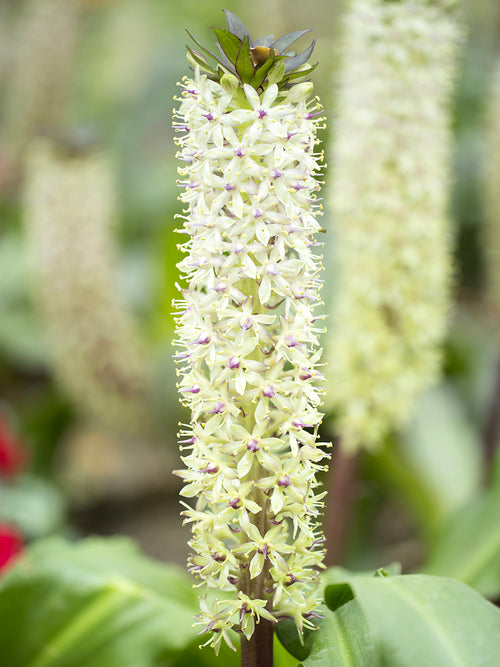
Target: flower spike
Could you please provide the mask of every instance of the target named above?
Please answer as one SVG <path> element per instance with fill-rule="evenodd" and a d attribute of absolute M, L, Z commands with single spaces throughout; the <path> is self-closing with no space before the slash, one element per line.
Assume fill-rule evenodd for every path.
<path fill-rule="evenodd" d="M 283 53 L 307 31 L 296 31 L 276 41 L 271 35 L 254 41 L 238 18 L 226 10 L 228 30 L 214 29 L 221 55 L 216 56 L 200 45 L 202 53 L 188 53 L 195 75 L 183 78 L 174 123 L 178 136 L 183 210 L 184 258 L 178 265 L 182 275 L 181 297 L 177 302 L 178 387 L 182 402 L 191 410 L 191 422 L 179 432 L 184 469 L 176 472 L 183 479 L 184 517 L 192 532 L 190 570 L 201 581 L 199 626 L 213 634 L 208 641 L 217 651 L 222 641 L 233 647 L 229 632 L 232 628 L 242 635 L 242 653 L 246 642 L 257 642 L 279 619 L 293 617 L 300 632 L 315 614 L 320 597 L 318 571 L 322 566 L 323 552 L 320 522 L 324 496 L 315 473 L 324 468 L 325 448 L 316 441 L 323 392 L 319 342 L 323 317 L 319 314 L 322 265 L 313 250 L 321 212 L 316 198 L 321 159 L 316 132 L 324 120 L 311 82 L 300 80 L 306 70 L 293 69 L 307 56 Z M 208 56 L 217 62 L 209 66 Z"/>

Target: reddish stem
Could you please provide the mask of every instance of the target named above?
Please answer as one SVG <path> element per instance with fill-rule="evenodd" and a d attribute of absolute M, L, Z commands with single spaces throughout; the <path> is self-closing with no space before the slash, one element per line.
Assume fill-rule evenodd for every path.
<path fill-rule="evenodd" d="M 329 567 L 342 564 L 344 560 L 350 533 L 351 520 L 356 494 L 360 454 L 352 455 L 344 451 L 337 438 L 337 443 L 334 449 L 328 480 L 328 497 L 325 517 L 324 530 L 326 538 L 326 551 L 325 564 Z"/>
<path fill-rule="evenodd" d="M 500 438 L 500 359 L 497 360 L 493 391 L 491 398 L 490 406 L 487 414 L 486 419 L 483 437 L 484 449 L 484 479 L 485 483 L 489 483 L 491 476 L 492 468 Z"/>
<path fill-rule="evenodd" d="M 274 624 L 270 621 L 261 619 L 260 623 L 256 624 L 254 632 L 249 641 L 243 635 L 241 638 L 241 667 L 273 667 L 273 640 Z"/>

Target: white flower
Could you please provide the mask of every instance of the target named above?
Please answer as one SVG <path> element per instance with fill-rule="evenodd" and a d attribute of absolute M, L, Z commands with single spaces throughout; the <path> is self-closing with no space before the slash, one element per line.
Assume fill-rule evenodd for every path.
<path fill-rule="evenodd" d="M 193 79 L 185 79 L 176 119 L 180 149 L 184 231 L 189 237 L 182 247 L 187 256 L 178 264 L 185 279 L 177 324 L 178 360 L 182 401 L 191 408 L 192 423 L 181 432 L 186 470 L 177 471 L 184 480 L 183 496 L 196 498 L 195 508 L 187 506 L 184 515 L 192 530 L 191 570 L 210 588 L 219 588 L 227 593 L 212 607 L 202 600 L 201 624 L 214 631 L 213 646 L 217 647 L 232 626 L 249 638 L 261 616 L 269 621 L 290 615 L 290 599 L 300 608 L 293 614 L 300 627 L 318 603 L 318 571 L 323 557 L 318 516 L 324 494 L 316 492 L 315 474 L 325 456 L 316 441 L 322 380 L 318 342 L 320 316 L 316 314 L 321 284 L 319 260 L 312 254 L 313 236 L 318 230 L 316 196 L 320 154 L 315 153 L 318 102 L 307 99 L 311 86 L 302 87 L 297 93 L 281 91 L 272 83 L 260 97 L 250 85 L 243 85 L 247 108 L 239 108 L 222 86 L 196 71 Z"/>

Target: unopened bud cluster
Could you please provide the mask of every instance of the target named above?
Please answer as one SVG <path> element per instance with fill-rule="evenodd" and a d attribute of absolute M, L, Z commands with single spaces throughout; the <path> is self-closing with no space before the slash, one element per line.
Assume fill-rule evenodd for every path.
<path fill-rule="evenodd" d="M 332 314 L 334 320 L 329 355 L 331 378 L 331 405 L 339 416 L 338 429 L 347 450 L 378 447 L 391 429 L 401 426 L 408 417 L 420 392 L 438 377 L 442 356 L 441 347 L 446 328 L 451 280 L 450 233 L 447 214 L 451 147 L 450 104 L 460 34 L 450 1 L 385 2 L 381 0 L 354 0 L 346 17 L 332 161 L 331 210 L 335 234 L 336 285 Z"/>
<path fill-rule="evenodd" d="M 282 92 L 271 82 L 260 95 L 246 83 L 237 92 L 227 73 L 219 84 L 196 71 L 193 79 L 184 78 L 176 118 L 184 203 L 183 230 L 189 238 L 182 248 L 187 254 L 179 266 L 184 278 L 177 321 L 179 391 L 191 413 L 191 422 L 183 426 L 180 436 L 186 469 L 178 472 L 185 482 L 182 495 L 193 500 L 183 513 L 192 530 L 190 568 L 203 585 L 221 592 L 201 600 L 201 631 L 213 631 L 209 641 L 217 650 L 222 639 L 231 645 L 228 629 L 236 629 L 249 639 L 258 620 L 275 621 L 286 616 L 294 618 L 300 630 L 318 605 L 318 574 L 323 555 L 319 521 L 324 493 L 317 491 L 316 471 L 323 469 L 324 452 L 316 441 L 322 393 L 318 336 L 324 327 L 317 311 L 321 284 L 319 259 L 313 254 L 314 235 L 319 229 L 316 196 L 320 156 L 316 151 L 316 129 L 322 111 L 307 81 Z"/>

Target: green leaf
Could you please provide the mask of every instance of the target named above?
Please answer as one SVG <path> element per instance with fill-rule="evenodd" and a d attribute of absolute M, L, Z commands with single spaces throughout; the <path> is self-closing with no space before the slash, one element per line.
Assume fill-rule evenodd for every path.
<path fill-rule="evenodd" d="M 223 10 L 225 14 L 227 24 L 229 31 L 239 37 L 242 42 L 246 36 L 250 41 L 250 36 L 248 31 L 246 27 L 238 17 L 234 13 L 229 10 Z"/>
<path fill-rule="evenodd" d="M 0 521 L 13 523 L 20 528 L 24 535 L 31 539 L 45 536 L 61 527 L 63 523 L 65 510 L 62 496 L 53 485 L 43 479 L 30 476 L 24 476 L 16 479 L 12 484 L 0 483 Z"/>
<path fill-rule="evenodd" d="M 313 40 L 313 41 L 309 47 L 299 54 L 289 58 L 285 61 L 286 65 L 285 72 L 289 73 L 295 70 L 305 64 L 312 54 L 317 40 Z"/>
<path fill-rule="evenodd" d="M 351 588 L 354 599 L 337 608 L 338 598 L 337 584 L 325 586 L 325 603 L 337 611 L 325 611 L 325 617 L 317 632 L 310 655 L 303 662 L 304 667 L 337 667 L 365 665 L 372 667 L 420 667 L 424 665 L 463 667 L 495 667 L 500 664 L 500 611 L 470 588 L 454 580 L 423 575 L 393 576 L 352 576 L 342 583 Z"/>
<path fill-rule="evenodd" d="M 240 48 L 235 64 L 235 67 L 238 75 L 244 83 L 249 83 L 254 73 L 254 67 L 250 55 L 248 38 L 246 36 Z"/>
<path fill-rule="evenodd" d="M 206 636 L 198 637 L 196 641 L 173 660 L 168 662 L 168 667 L 241 667 L 241 655 L 237 633 L 232 633 L 234 643 L 237 649 L 236 651 L 231 651 L 223 642 L 218 656 L 211 647 L 198 648 L 208 637 Z M 297 659 L 292 656 L 282 645 L 278 640 L 275 634 L 274 641 L 274 648 L 273 663 L 274 667 L 297 667 Z"/>
<path fill-rule="evenodd" d="M 426 492 L 430 496 L 438 522 L 474 497 L 480 485 L 481 471 L 481 459 L 476 430 L 471 423 L 468 412 L 456 391 L 451 385 L 442 384 L 426 392 L 420 399 L 413 419 L 407 428 L 399 444 L 400 455 L 403 459 L 403 464 L 424 487 Z"/>
<path fill-rule="evenodd" d="M 186 29 L 186 31 L 191 38 L 205 53 L 213 58 L 219 63 L 223 66 L 223 63 L 219 57 L 204 46 L 198 41 L 188 29 Z"/>
<path fill-rule="evenodd" d="M 200 649 L 200 645 L 204 641 L 203 637 L 198 637 L 194 643 L 176 657 L 175 659 L 168 663 L 168 667 L 241 667 L 241 658 L 239 652 L 231 651 L 223 642 L 218 656 L 216 655 L 214 649 L 208 646 Z"/>
<path fill-rule="evenodd" d="M 33 278 L 26 244 L 19 234 L 2 231 L 2 235 L 0 239 L 0 263 L 1 269 L 0 292 L 0 350 L 5 357 L 11 361 L 19 362 L 23 365 L 30 364 L 39 365 L 45 363 L 47 354 L 46 345 L 34 307 L 32 298 Z"/>
<path fill-rule="evenodd" d="M 306 29 L 304 30 L 299 30 L 291 32 L 279 38 L 272 43 L 272 48 L 276 50 L 280 54 L 284 53 L 289 47 L 292 44 L 296 41 L 301 37 L 311 31 L 311 29 Z"/>
<path fill-rule="evenodd" d="M 316 63 L 303 69 L 288 73 L 287 76 L 288 80 L 291 80 L 307 76 L 317 67 L 318 63 Z"/>
<path fill-rule="evenodd" d="M 223 51 L 226 55 L 231 63 L 235 63 L 242 44 L 242 42 L 239 38 L 228 31 L 214 27 L 213 29 L 217 39 Z"/>
<path fill-rule="evenodd" d="M 500 522 L 499 518 L 500 498 L 500 485 L 498 482 L 491 490 L 454 514 L 436 534 L 427 562 L 423 569 L 424 573 L 450 576 L 463 582 L 474 588 L 487 597 L 496 597 L 500 595 Z"/>
<path fill-rule="evenodd" d="M 269 56 L 266 61 L 259 66 L 255 71 L 249 83 L 256 89 L 257 89 L 261 86 L 269 71 L 274 64 L 276 60 L 275 52 L 272 49 Z"/>
<path fill-rule="evenodd" d="M 324 585 L 343 583 L 354 577 L 368 577 L 379 576 L 384 572 L 383 576 L 395 576 L 401 574 L 401 564 L 396 561 L 376 570 L 358 571 L 354 572 L 338 566 L 328 568 L 322 575 L 321 578 Z"/>
<path fill-rule="evenodd" d="M 316 631 L 305 629 L 304 636 L 301 641 L 295 622 L 291 619 L 286 619 L 279 622 L 276 627 L 276 635 L 281 643 L 293 657 L 299 660 L 304 660 L 310 654 L 316 635 Z"/>
<path fill-rule="evenodd" d="M 33 544 L 27 553 L 3 578 L 0 585 L 0 652 L 2 663 L 11 667 L 122 667 L 152 667 L 160 658 L 177 653 L 190 643 L 196 634 L 191 625 L 198 606 L 190 581 L 180 568 L 153 562 L 142 556 L 130 541 L 121 539 L 91 539 L 75 544 L 70 544 L 57 537 Z"/>
<path fill-rule="evenodd" d="M 359 604 L 355 599 L 333 612 L 326 608 L 321 610 L 324 616 L 315 635 L 311 652 L 307 658 L 301 663 L 306 667 L 382 667 L 373 635 L 366 618 Z"/>
<path fill-rule="evenodd" d="M 198 54 L 194 51 L 186 44 L 186 48 L 191 56 L 195 62 L 201 66 L 203 70 L 209 71 L 213 75 L 217 77 L 219 73 L 205 61 L 204 61 L 202 56 Z"/>
<path fill-rule="evenodd" d="M 349 584 L 345 583 L 337 583 L 329 586 L 329 596 L 328 605 L 331 610 L 335 611 L 342 606 L 353 599 L 354 599 L 354 594 Z"/>

